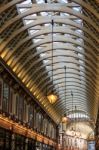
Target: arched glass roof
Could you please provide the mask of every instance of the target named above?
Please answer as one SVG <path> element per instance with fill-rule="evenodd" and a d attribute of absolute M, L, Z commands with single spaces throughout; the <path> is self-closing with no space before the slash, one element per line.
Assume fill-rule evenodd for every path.
<path fill-rule="evenodd" d="M 97 3 L 96 1 L 85 0 L 79 1 L 81 0 L 17 0 L 15 1 L 10 1 L 5 7 L 1 7 L 0 11 L 2 20 L 1 21 L 1 27 L 0 31 L 1 35 L 1 46 L 0 55 L 2 59 L 6 62 L 17 76 L 37 99 L 42 106 L 54 120 L 58 123 L 61 117 L 65 112 L 65 109 L 69 113 L 76 107 L 79 114 L 82 110 L 82 116 L 87 114 L 88 118 L 92 118 L 95 119 L 97 111 L 98 95 L 98 88 L 99 76 L 98 72 L 99 62 L 98 56 L 99 52 L 98 46 L 99 42 L 99 38 L 98 31 L 99 33 L 98 23 L 99 19 Z M 58 96 L 58 100 L 55 104 L 51 105 L 47 98 L 47 94 L 51 93 L 53 88 L 54 93 Z M 52 57 L 52 20 L 54 21 L 53 30 L 53 60 Z M 66 66 L 66 89 L 65 86 L 65 79 L 64 66 Z M 71 90 L 73 93 L 73 108 L 72 105 L 72 101 Z M 53 70 L 52 67 L 52 59 L 53 61 Z M 64 104 L 66 99 L 66 105 Z"/>

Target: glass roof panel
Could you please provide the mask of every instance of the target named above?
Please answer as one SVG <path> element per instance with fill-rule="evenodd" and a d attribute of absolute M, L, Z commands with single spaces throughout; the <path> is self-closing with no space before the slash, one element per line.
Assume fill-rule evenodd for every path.
<path fill-rule="evenodd" d="M 41 22 L 34 26 L 29 28 L 28 29 L 29 36 L 31 37 L 34 48 L 35 47 L 36 51 L 35 55 L 39 56 L 39 61 L 38 59 L 37 63 L 42 61 L 43 66 L 41 66 L 41 68 L 45 68 L 45 72 L 49 75 L 44 78 L 48 78 L 49 82 L 48 80 L 49 89 L 52 87 L 59 87 L 59 89 L 54 91 L 57 91 L 59 98 L 59 104 L 63 103 L 61 94 L 60 94 L 62 89 L 64 95 L 67 90 L 69 95 L 71 95 L 71 90 L 73 93 L 73 95 L 75 95 L 82 90 L 83 90 L 84 98 L 83 103 L 87 105 L 87 101 L 88 97 L 87 93 L 85 93 L 87 82 L 86 78 L 85 59 L 85 54 L 87 55 L 87 51 L 86 54 L 85 51 L 84 47 L 86 46 L 83 37 L 84 33 L 83 28 L 84 24 L 82 19 L 71 13 L 64 11 L 59 12 L 51 8 L 47 11 L 42 11 L 38 13 L 29 14 L 28 16 L 24 17 L 23 21 L 25 26 L 29 26 L 31 23 L 35 24 L 35 22 Z M 67 0 L 36 0 L 34 4 L 38 4 L 38 10 L 41 5 L 39 5 L 44 3 L 52 4 L 56 4 L 63 3 L 59 6 L 62 8 L 63 4 L 68 5 L 67 7 L 77 13 L 82 13 L 82 7 L 75 3 Z M 29 10 L 31 8 L 26 7 L 20 8 L 21 7 L 18 8 L 19 14 Z M 79 105 L 78 110 L 80 106 L 79 101 L 80 97 L 79 94 L 77 98 L 74 102 L 74 103 Z M 27 0 L 20 4 L 33 4 L 32 0 Z M 65 92 L 65 77 L 64 66 L 66 66 L 66 87 L 66 91 Z M 70 97 L 68 100 L 68 107 L 71 108 L 71 103 L 69 103 Z M 53 33 L 52 30 L 52 18 L 54 23 L 53 26 Z M 87 111 L 87 106 L 86 108 L 84 104 L 84 111 Z M 65 110 L 65 106 L 63 104 L 63 109 Z M 66 18 L 68 23 L 65 22 Z M 81 117 L 84 117 L 83 113 Z M 53 59 L 52 56 L 52 51 L 53 53 Z M 74 22 L 74 26 L 72 22 Z M 52 48 L 53 45 L 53 50 Z M 53 79 L 52 77 L 53 74 Z M 54 80 L 53 82 L 51 81 Z"/>

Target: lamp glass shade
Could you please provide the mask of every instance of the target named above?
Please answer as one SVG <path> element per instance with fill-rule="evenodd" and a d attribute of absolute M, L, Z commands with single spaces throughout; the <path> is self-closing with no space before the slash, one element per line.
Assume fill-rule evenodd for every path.
<path fill-rule="evenodd" d="M 51 104 L 54 104 L 57 100 L 57 96 L 53 94 L 51 94 L 47 96 L 48 99 Z"/>
<path fill-rule="evenodd" d="M 62 118 L 62 123 L 66 123 L 70 120 L 69 119 L 66 115 L 66 113 Z"/>

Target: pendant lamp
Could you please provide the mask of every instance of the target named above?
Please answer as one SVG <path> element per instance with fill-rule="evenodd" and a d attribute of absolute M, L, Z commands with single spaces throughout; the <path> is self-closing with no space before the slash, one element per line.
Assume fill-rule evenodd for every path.
<path fill-rule="evenodd" d="M 70 120 L 69 119 L 67 116 L 66 108 L 67 110 L 66 101 L 66 66 L 64 66 L 65 74 L 65 113 L 63 117 L 62 118 L 62 123 L 66 123 Z"/>
<path fill-rule="evenodd" d="M 49 96 L 48 94 L 47 97 L 50 103 L 53 104 L 57 101 L 58 98 L 56 94 L 54 94 L 53 89 L 53 28 L 54 22 L 53 19 L 51 25 L 52 23 L 52 92 Z"/>

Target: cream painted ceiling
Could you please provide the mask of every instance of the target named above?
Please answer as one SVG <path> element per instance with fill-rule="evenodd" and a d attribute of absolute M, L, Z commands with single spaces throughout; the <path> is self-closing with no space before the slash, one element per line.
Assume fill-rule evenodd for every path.
<path fill-rule="evenodd" d="M 1 1 L 0 14 L 1 19 L 0 26 L 1 24 L 0 33 L 1 33 L 0 40 L 0 56 L 13 71 L 16 75 L 30 91 L 36 98 L 48 114 L 52 117 L 55 122 L 59 123 L 61 116 L 67 111 L 69 115 L 76 107 L 78 113 L 88 117 L 89 118 L 94 120 L 96 117 L 99 92 L 99 47 L 99 15 L 98 11 L 99 11 L 98 3 L 94 0 L 40 0 L 5 0 Z M 47 98 L 47 94 L 51 93 L 53 88 L 54 93 L 58 96 L 58 100 L 55 104 L 51 105 Z M 53 30 L 53 83 L 52 80 L 52 23 L 51 25 L 52 20 L 54 21 Z M 65 77 L 64 66 L 66 66 L 66 89 L 65 86 Z M 73 107 L 72 104 L 72 99 L 71 90 L 73 94 Z"/>

